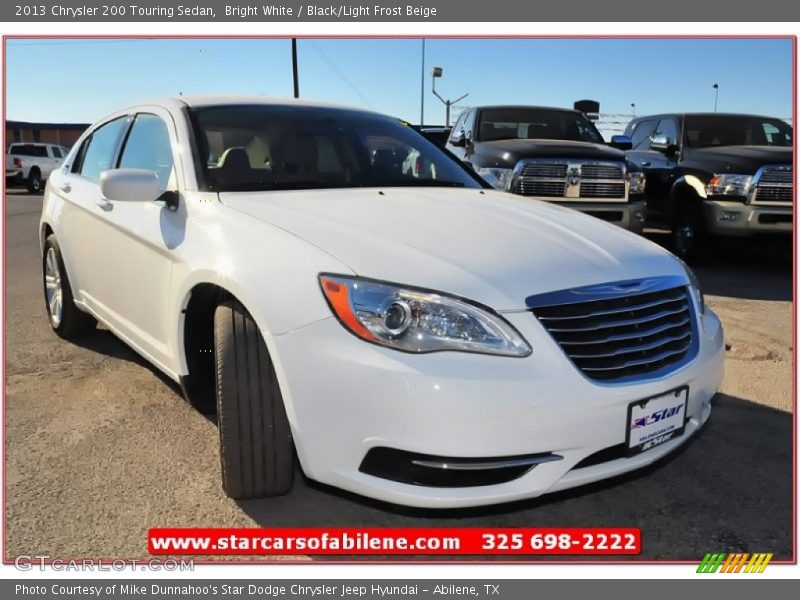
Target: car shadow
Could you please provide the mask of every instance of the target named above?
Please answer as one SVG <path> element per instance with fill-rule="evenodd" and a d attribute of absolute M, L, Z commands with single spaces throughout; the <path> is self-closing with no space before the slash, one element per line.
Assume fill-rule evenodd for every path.
<path fill-rule="evenodd" d="M 713 248 L 706 260 L 693 268 L 699 279 L 704 293 L 710 295 L 753 300 L 780 301 L 792 301 L 793 285 L 793 272 L 791 239 L 787 237 L 774 239 L 756 238 L 749 239 L 723 238 L 715 239 Z M 645 237 L 669 250 L 670 235 L 664 232 L 647 231 Z"/>
<path fill-rule="evenodd" d="M 790 558 L 792 551 L 792 414 L 724 394 L 717 395 L 709 422 L 698 434 L 669 456 L 636 471 L 596 483 L 531 499 L 484 507 L 457 509 L 416 509 L 373 500 L 306 479 L 298 470 L 293 490 L 285 496 L 268 499 L 238 501 L 239 506 L 261 527 L 603 527 L 616 526 L 641 527 L 644 551 L 636 559 L 693 559 L 709 551 L 774 551 L 776 558 Z M 459 558 L 424 556 L 424 560 Z M 391 559 L 413 559 L 407 556 Z"/>

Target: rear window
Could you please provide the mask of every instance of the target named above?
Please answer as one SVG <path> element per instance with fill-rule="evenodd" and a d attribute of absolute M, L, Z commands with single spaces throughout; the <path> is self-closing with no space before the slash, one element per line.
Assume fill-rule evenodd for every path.
<path fill-rule="evenodd" d="M 40 157 L 47 157 L 47 148 L 43 146 L 31 144 L 15 144 L 10 147 L 9 153 L 23 156 Z"/>

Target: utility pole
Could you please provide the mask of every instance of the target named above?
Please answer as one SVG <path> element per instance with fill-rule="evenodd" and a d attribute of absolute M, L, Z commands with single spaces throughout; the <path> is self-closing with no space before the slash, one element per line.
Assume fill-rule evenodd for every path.
<path fill-rule="evenodd" d="M 297 38 L 291 38 L 292 58 L 293 84 L 294 98 L 299 98 L 299 85 L 298 72 L 297 49 Z"/>
<path fill-rule="evenodd" d="M 719 89 L 719 85 L 715 82 L 712 87 L 715 91 L 715 95 L 714 110 L 715 114 L 717 112 L 718 102 Z"/>
<path fill-rule="evenodd" d="M 437 78 L 441 78 L 443 74 L 443 69 L 440 67 L 433 67 L 431 74 L 432 76 L 432 93 L 446 106 L 446 127 L 449 127 L 450 119 L 450 110 L 452 105 L 456 104 L 468 96 L 470 93 L 466 93 L 455 100 L 444 99 L 435 89 L 435 82 Z"/>
<path fill-rule="evenodd" d="M 425 95 L 424 92 L 425 70 L 425 45 L 426 41 L 425 38 L 422 38 L 421 66 L 421 92 L 420 115 L 420 127 L 424 126 L 424 99 Z"/>

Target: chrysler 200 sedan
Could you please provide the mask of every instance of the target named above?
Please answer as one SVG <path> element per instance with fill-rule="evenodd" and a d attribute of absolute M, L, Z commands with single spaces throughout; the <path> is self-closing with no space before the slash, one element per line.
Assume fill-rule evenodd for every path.
<path fill-rule="evenodd" d="M 723 335 L 719 319 L 706 305 L 693 272 L 672 255 L 644 239 L 576 211 L 491 189 L 470 170 L 398 119 L 344 107 L 258 97 L 180 97 L 134 106 L 113 113 L 87 130 L 47 185 L 40 226 L 45 303 L 53 330 L 68 340 L 92 330 L 99 321 L 181 386 L 191 405 L 218 415 L 223 484 L 228 496 L 246 498 L 280 495 L 291 489 L 296 458 L 308 478 L 388 502 L 425 507 L 475 506 L 521 499 L 597 481 L 642 467 L 674 451 L 704 425 L 723 374 Z M 421 167 L 412 173 L 402 167 L 412 153 Z"/>

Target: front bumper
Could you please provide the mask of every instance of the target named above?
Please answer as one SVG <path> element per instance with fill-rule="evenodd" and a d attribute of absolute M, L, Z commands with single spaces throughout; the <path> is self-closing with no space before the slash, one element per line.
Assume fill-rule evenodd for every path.
<path fill-rule="evenodd" d="M 703 201 L 704 219 L 708 233 L 715 235 L 747 237 L 758 234 L 788 234 L 792 232 L 792 225 L 793 207 L 789 205 L 775 205 L 747 204 L 740 202 L 707 199 Z"/>
<path fill-rule="evenodd" d="M 538 198 L 541 200 L 555 203 L 581 212 L 616 225 L 635 233 L 642 233 L 645 224 L 646 212 L 646 202 L 642 200 L 634 200 L 626 202 L 606 202 L 602 201 L 582 202 L 564 202 L 548 198 Z"/>
<path fill-rule="evenodd" d="M 635 384 L 600 385 L 583 377 L 532 315 L 526 312 L 505 315 L 533 346 L 533 355 L 522 359 L 451 352 L 417 355 L 407 354 L 366 343 L 349 334 L 333 317 L 274 338 L 276 364 L 300 462 L 306 474 L 312 479 L 367 496 L 403 505 L 441 508 L 475 506 L 519 500 L 604 479 L 642 467 L 673 451 L 695 434 L 711 413 L 710 401 L 722 381 L 724 349 L 721 324 L 713 312 L 707 310 L 699 331 L 701 336 L 699 353 L 691 363 L 664 377 Z M 564 459 L 539 464 L 514 480 L 492 485 L 450 488 L 407 484 L 359 472 L 359 466 L 372 448 L 389 448 L 415 453 L 447 457 L 485 458 L 556 453 Z M 654 396 L 685 385 L 690 386 L 684 435 L 632 458 L 620 458 L 581 468 L 573 468 L 581 461 L 602 450 L 624 444 L 629 403 Z"/>

